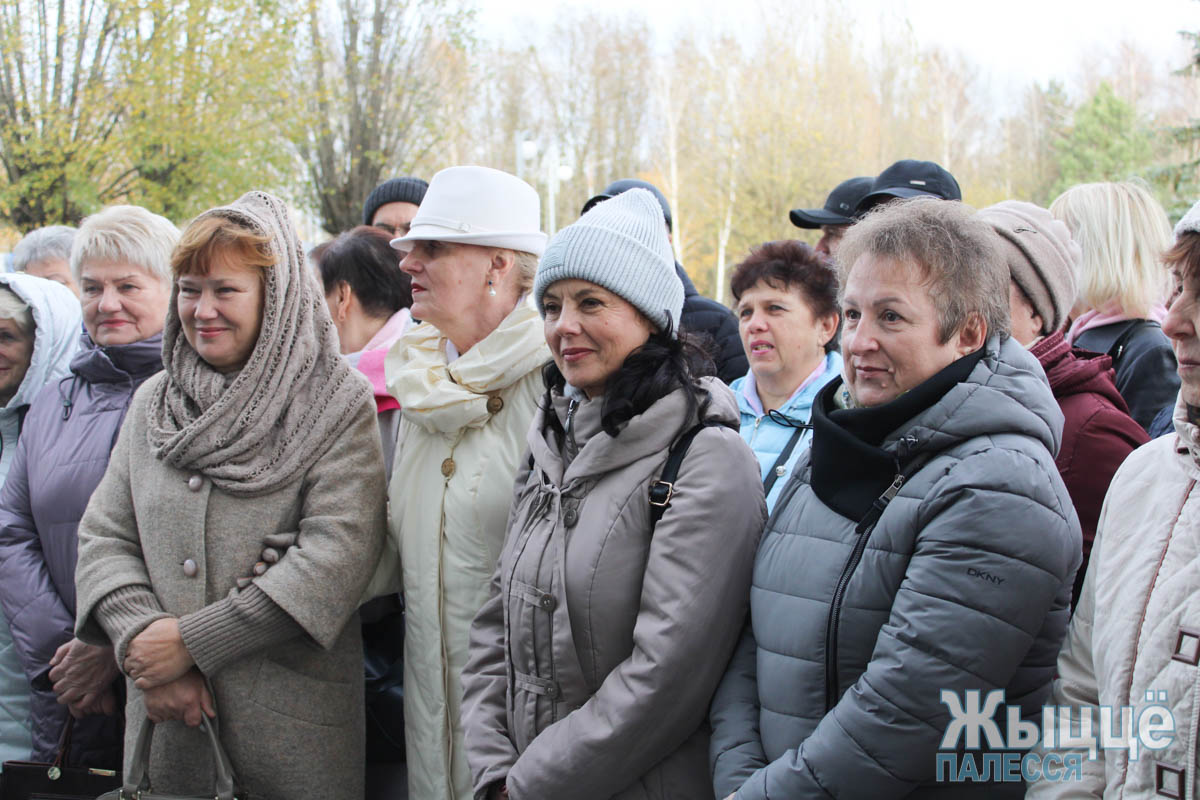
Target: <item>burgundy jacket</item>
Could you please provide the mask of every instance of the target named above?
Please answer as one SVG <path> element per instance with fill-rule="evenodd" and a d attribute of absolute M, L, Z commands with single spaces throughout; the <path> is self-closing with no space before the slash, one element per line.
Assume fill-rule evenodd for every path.
<path fill-rule="evenodd" d="M 1116 389 L 1110 357 L 1072 348 L 1059 331 L 1034 344 L 1029 350 L 1040 361 L 1065 418 L 1061 448 L 1056 457 L 1056 464 L 1076 508 L 1083 535 L 1083 561 L 1076 576 L 1072 607 L 1081 587 L 1103 502 L 1111 479 L 1125 458 L 1135 449 L 1150 440 L 1147 433 L 1130 415 L 1125 401 Z"/>

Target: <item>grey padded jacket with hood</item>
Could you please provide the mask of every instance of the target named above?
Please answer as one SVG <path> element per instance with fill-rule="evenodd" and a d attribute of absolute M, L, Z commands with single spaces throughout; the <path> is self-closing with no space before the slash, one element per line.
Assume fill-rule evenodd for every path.
<path fill-rule="evenodd" d="M 831 383 L 817 400 L 813 445 L 784 489 L 760 542 L 751 592 L 751 621 L 713 702 L 711 764 L 717 798 L 736 792 L 737 799 L 996 797 L 1022 794 L 1022 785 L 935 783 L 935 755 L 951 717 L 938 692 L 1003 688 L 1025 718 L 1037 716 L 1049 690 L 1068 617 L 1073 577 L 1082 557 L 1079 523 L 1054 462 L 1064 420 L 1037 360 L 1013 340 L 993 336 L 981 351 L 966 357 L 908 394 L 917 394 L 937 379 L 947 387 L 859 454 L 847 437 L 820 453 L 838 433 L 817 417 L 847 418 L 830 407 L 841 382 Z M 904 484 L 856 552 L 856 523 L 818 498 L 812 462 L 844 470 L 851 484 L 869 463 L 870 449 L 881 458 L 881 481 L 862 494 L 868 508 L 894 476 L 893 458 L 906 465 L 919 456 L 927 459 Z M 849 487 L 836 482 L 821 493 L 843 500 Z M 888 405 L 913 401 L 905 394 Z"/>
<path fill-rule="evenodd" d="M 539 409 L 528 438 L 536 471 L 525 467 L 519 476 L 504 548 L 489 597 L 471 630 L 471 657 L 463 674 L 465 738 L 476 798 L 484 798 L 491 784 L 504 780 L 512 800 L 610 800 L 712 799 L 707 774 L 707 707 L 744 622 L 751 567 L 766 511 L 757 461 L 737 431 L 739 416 L 732 392 L 713 377 L 704 379 L 711 399 L 706 426 L 696 435 L 681 464 L 670 505 L 652 529 L 648 488 L 662 472 L 672 442 L 696 424 L 681 389 L 665 396 L 610 437 L 600 426 L 601 399 L 573 405 L 556 393 L 554 410 L 568 433 L 561 447 L 552 433 L 543 434 Z"/>
<path fill-rule="evenodd" d="M 17 449 L 17 443 L 30 403 L 43 387 L 67 374 L 70 361 L 76 349 L 82 322 L 80 303 L 71 291 L 56 282 L 21 273 L 0 274 L 0 285 L 7 287 L 30 306 L 36 328 L 33 353 L 26 373 L 14 396 L 0 411 L 0 485 L 4 482 Z M 7 618 L 0 614 L 0 760 L 23 760 L 29 758 L 31 749 L 31 690 L 20 660 Z"/>

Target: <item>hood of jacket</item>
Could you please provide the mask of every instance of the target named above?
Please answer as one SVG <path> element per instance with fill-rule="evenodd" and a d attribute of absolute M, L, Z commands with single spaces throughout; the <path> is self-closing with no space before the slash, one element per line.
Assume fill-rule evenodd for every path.
<path fill-rule="evenodd" d="M 991 336 L 985 346 L 983 355 L 967 377 L 949 390 L 940 400 L 889 435 L 884 442 L 884 448 L 892 446 L 902 437 L 916 437 L 911 452 L 916 453 L 931 449 L 939 452 L 971 438 L 988 435 L 1019 434 L 1039 440 L 1053 455 L 1059 450 L 1064 419 L 1040 364 L 1032 354 L 1011 337 Z"/>
<path fill-rule="evenodd" d="M 554 484 L 565 487 L 572 483 L 620 469 L 643 458 L 659 455 L 668 449 L 677 437 L 698 423 L 696 415 L 687 413 L 687 397 L 683 389 L 677 389 L 659 400 L 643 413 L 632 418 L 621 428 L 616 437 L 609 436 L 599 425 L 603 398 L 575 401 L 554 392 L 552 409 L 539 408 L 528 433 L 528 442 L 534 462 Z M 708 424 L 725 426 L 737 431 L 739 424 L 739 412 L 732 391 L 716 377 L 701 378 L 701 386 L 710 394 L 705 419 Z M 565 460 L 552 431 L 542 431 L 545 413 L 556 413 L 567 434 L 566 448 L 571 456 Z"/>
<path fill-rule="evenodd" d="M 1042 365 L 1054 395 L 1060 397 L 1077 394 L 1095 394 L 1103 396 L 1119 409 L 1128 413 L 1126 403 L 1116 388 L 1112 360 L 1108 355 L 1099 355 L 1083 350 L 1072 348 L 1060 331 L 1038 341 L 1030 350 Z"/>
<path fill-rule="evenodd" d="M 44 385 L 66 375 L 78 344 L 82 321 L 80 302 L 70 290 L 56 282 L 22 273 L 0 274 L 0 283 L 6 286 L 30 306 L 36 328 L 34 346 L 30 364 L 20 386 L 5 408 L 12 410 L 28 405 Z"/>
<path fill-rule="evenodd" d="M 161 332 L 145 339 L 127 344 L 104 347 L 96 344 L 86 332 L 79 338 L 79 348 L 70 363 L 70 371 L 91 384 L 118 383 L 139 383 L 162 369 L 162 336 Z"/>
<path fill-rule="evenodd" d="M 832 381 L 818 396 L 813 415 L 813 488 L 821 500 L 847 518 L 859 519 L 900 468 L 918 455 L 935 455 L 975 437 L 1016 433 L 1040 441 L 1053 456 L 1061 444 L 1064 418 L 1037 359 L 1011 337 L 992 336 L 982 349 L 949 366 L 919 386 L 888 403 L 866 409 L 834 410 L 832 400 L 842 388 L 842 380 Z"/>

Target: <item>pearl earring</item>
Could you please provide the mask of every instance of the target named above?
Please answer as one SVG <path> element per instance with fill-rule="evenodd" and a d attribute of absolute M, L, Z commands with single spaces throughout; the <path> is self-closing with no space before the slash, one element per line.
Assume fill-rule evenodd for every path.
<path fill-rule="evenodd" d="M 497 295 L 496 291 L 491 280 L 488 280 L 488 294 L 493 297 Z"/>

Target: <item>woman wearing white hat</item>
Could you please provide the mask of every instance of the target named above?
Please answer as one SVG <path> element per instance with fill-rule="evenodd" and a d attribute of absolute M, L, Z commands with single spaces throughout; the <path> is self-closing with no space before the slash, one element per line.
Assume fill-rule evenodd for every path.
<path fill-rule="evenodd" d="M 410 796 L 426 800 L 472 796 L 459 719 L 462 691 L 459 678 L 467 659 L 470 622 L 484 602 L 503 543 L 513 484 L 542 386 L 540 368 L 550 359 L 538 313 L 524 298 L 532 286 L 547 237 L 540 230 L 540 203 L 535 189 L 510 174 L 482 167 L 454 167 L 435 174 L 407 235 L 391 243 L 406 254 L 400 267 L 412 277 L 413 318 L 423 321 L 398 340 L 385 361 L 387 387 L 404 409 L 390 490 L 390 538 L 401 558 L 401 583 L 406 601 L 405 686 L 406 741 Z"/>

